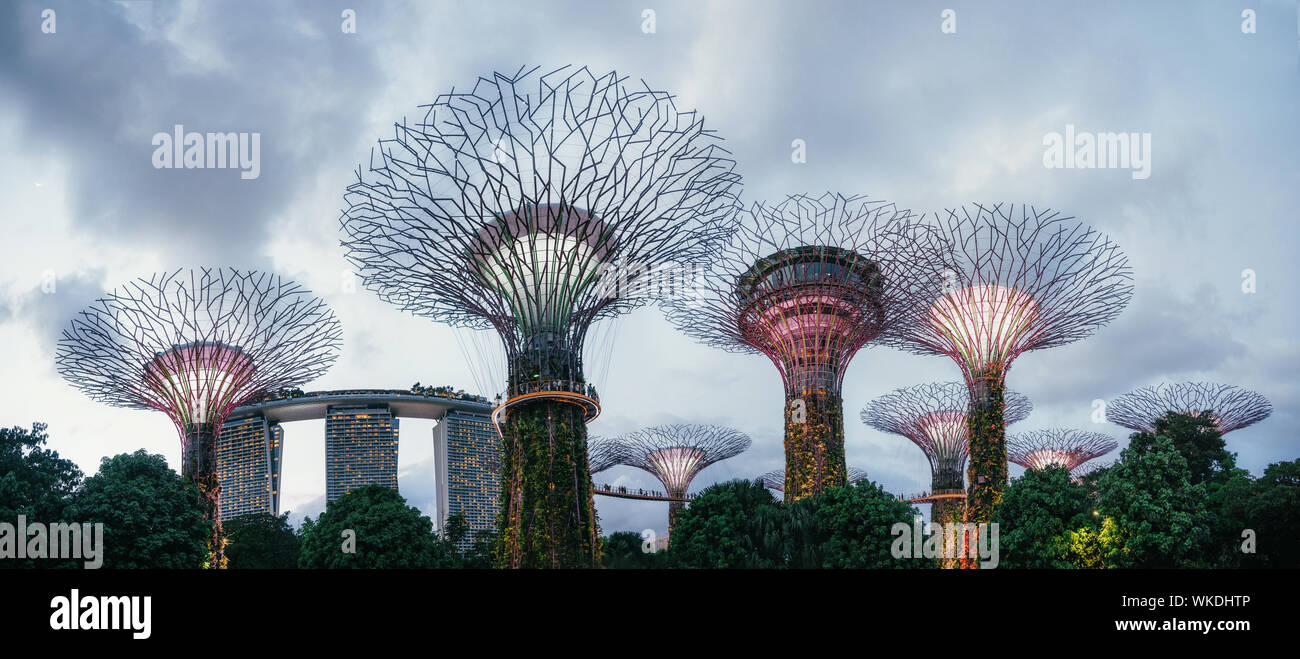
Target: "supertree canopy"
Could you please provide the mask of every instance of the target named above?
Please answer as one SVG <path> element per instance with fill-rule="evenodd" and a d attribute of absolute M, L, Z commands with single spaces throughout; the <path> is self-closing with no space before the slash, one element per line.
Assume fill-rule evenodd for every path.
<path fill-rule="evenodd" d="M 1114 465 L 1114 461 L 1090 461 L 1070 471 L 1076 481 L 1081 481 L 1087 478 L 1097 472 L 1108 468 Z"/>
<path fill-rule="evenodd" d="M 502 502 L 494 557 L 500 565 L 512 567 L 578 567 L 599 565 L 599 548 L 589 474 L 585 423 L 600 413 L 595 391 L 583 374 L 583 343 L 593 322 L 631 309 L 647 298 L 627 293 L 652 269 L 668 263 L 700 262 L 734 218 L 739 181 L 730 157 L 695 112 L 678 112 L 669 93 L 631 84 L 621 76 L 565 67 L 548 73 L 532 69 L 480 78 L 469 91 L 454 91 L 438 97 L 417 124 L 397 123 L 393 137 L 382 140 L 369 168 L 347 191 L 343 244 L 367 286 L 402 309 L 459 327 L 495 330 L 504 349 L 508 371 L 504 401 L 493 415 L 502 438 Z"/>
<path fill-rule="evenodd" d="M 56 356 L 57 370 L 71 384 L 94 400 L 122 407 L 163 411 L 176 423 L 182 443 L 182 474 L 198 485 L 207 518 L 214 523 L 210 543 L 211 567 L 225 566 L 219 513 L 220 495 L 216 459 L 216 440 L 227 415 L 236 407 L 279 389 L 300 386 L 320 376 L 336 360 L 342 334 L 340 325 L 324 302 L 293 282 L 266 273 L 228 269 L 181 270 L 134 280 L 101 298 L 78 315 L 62 333 Z"/>
<path fill-rule="evenodd" d="M 594 437 L 589 439 L 588 448 L 588 465 L 590 474 L 599 473 L 620 464 L 622 459 L 621 446 L 616 438 L 602 438 Z"/>
<path fill-rule="evenodd" d="M 777 491 L 784 492 L 786 480 L 785 477 L 785 468 L 770 471 L 763 474 L 758 477 L 764 487 Z M 848 485 L 852 485 L 861 480 L 865 479 L 868 475 L 866 471 L 859 468 L 851 466 L 847 468 L 847 476 L 846 480 Z"/>
<path fill-rule="evenodd" d="M 673 424 L 646 428 L 623 435 L 618 440 L 622 464 L 643 469 L 657 478 L 663 485 L 668 496 L 676 498 L 684 498 L 691 482 L 703 469 L 719 461 L 736 456 L 750 447 L 751 441 L 747 435 L 731 428 L 708 425 Z M 669 506 L 669 528 L 670 532 L 684 503 L 674 499 Z"/>
<path fill-rule="evenodd" d="M 1007 443 L 1009 460 L 1028 469 L 1040 469 L 1053 465 L 1062 467 L 1072 472 L 1085 463 L 1108 453 L 1118 447 L 1118 442 L 1105 434 L 1062 428 L 1051 428 L 1009 436 Z"/>
<path fill-rule="evenodd" d="M 900 435 L 910 440 L 924 452 L 932 468 L 932 492 L 937 498 L 931 500 L 931 520 L 947 523 L 960 520 L 963 505 L 951 496 L 965 491 L 964 473 L 969 454 L 968 448 L 970 399 L 969 389 L 963 383 L 929 383 L 899 389 L 876 399 L 861 412 L 861 419 L 865 424 L 879 431 Z M 1024 420 L 1033 409 L 1029 398 L 1008 390 L 1005 394 L 1004 422 L 1008 424 Z"/>
<path fill-rule="evenodd" d="M 773 206 L 757 204 L 744 214 L 711 269 L 702 274 L 696 294 L 667 304 L 669 319 L 685 333 L 705 343 L 731 351 L 766 354 L 781 373 L 785 391 L 786 494 L 792 501 L 846 483 L 841 385 L 847 365 L 860 348 L 908 317 L 906 310 L 941 293 L 947 246 L 940 234 L 889 203 L 827 193 L 819 197 L 795 195 Z"/>
<path fill-rule="evenodd" d="M 1107 405 L 1106 416 L 1110 422 L 1140 432 L 1155 432 L 1155 422 L 1169 413 L 1178 413 L 1197 417 L 1207 414 L 1219 433 L 1223 434 L 1252 425 L 1270 416 L 1273 407 L 1268 399 L 1257 393 L 1234 386 L 1202 382 L 1184 382 L 1137 389 L 1114 399 Z"/>
<path fill-rule="evenodd" d="M 1132 273 L 1119 247 L 1098 232 L 1055 211 L 1023 205 L 997 204 L 962 207 L 937 214 L 934 221 L 952 242 L 954 267 L 942 295 L 916 308 L 915 322 L 900 324 L 900 330 L 883 337 L 882 342 L 923 354 L 946 354 L 957 362 L 970 389 L 971 407 L 967 417 L 970 459 L 966 516 L 973 523 L 989 522 L 1007 481 L 1004 404 L 1006 374 L 1015 358 L 1024 352 L 1063 345 L 1088 336 L 1114 319 L 1132 298 Z"/>

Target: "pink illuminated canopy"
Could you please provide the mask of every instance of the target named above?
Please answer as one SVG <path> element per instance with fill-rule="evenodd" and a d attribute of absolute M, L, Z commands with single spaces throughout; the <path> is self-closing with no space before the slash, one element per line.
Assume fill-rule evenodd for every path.
<path fill-rule="evenodd" d="M 669 493 L 678 493 L 685 492 L 695 474 L 699 471 L 699 466 L 706 456 L 705 452 L 699 448 L 689 447 L 670 447 L 657 450 L 647 454 L 646 459 L 653 466 L 656 473 Z"/>
<path fill-rule="evenodd" d="M 1027 294 L 1013 288 L 997 285 L 978 285 L 959 289 L 945 294 L 930 307 L 928 321 L 962 357 L 970 371 L 978 371 L 989 365 L 1004 365 L 1023 349 L 1025 339 L 1032 329 L 1038 313 L 1037 303 Z"/>
<path fill-rule="evenodd" d="M 238 398 L 251 380 L 255 369 L 252 359 L 237 347 L 207 342 L 178 346 L 157 355 L 145 368 L 145 384 L 169 406 L 165 410 L 181 425 L 212 423 L 222 418 L 240 402 Z"/>

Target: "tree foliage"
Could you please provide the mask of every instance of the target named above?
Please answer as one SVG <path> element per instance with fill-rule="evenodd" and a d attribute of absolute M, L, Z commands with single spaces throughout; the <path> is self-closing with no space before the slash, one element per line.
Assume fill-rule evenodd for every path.
<path fill-rule="evenodd" d="M 473 534 L 464 515 L 460 513 L 450 515 L 444 527 L 435 540 L 436 563 L 438 567 L 465 569 L 484 569 L 492 567 L 491 554 L 493 535 L 491 531 L 481 530 Z M 462 549 L 462 544 L 469 540 L 467 548 Z"/>
<path fill-rule="evenodd" d="M 21 514 L 30 522 L 50 523 L 71 521 L 66 518 L 65 511 L 72 495 L 81 482 L 83 475 L 74 462 L 59 457 L 58 453 L 44 447 L 48 439 L 45 423 L 33 423 L 30 430 L 19 427 L 0 428 L 0 520 L 13 524 Z M 14 558 L 0 561 L 0 567 L 9 568 L 53 567 L 52 561 Z"/>
<path fill-rule="evenodd" d="M 205 520 L 197 489 L 169 467 L 163 455 L 149 454 L 142 449 L 132 453 L 103 458 L 98 473 L 86 479 L 82 487 L 72 496 L 68 517 L 72 521 L 104 524 L 104 568 L 147 568 L 178 569 L 203 567 L 208 556 L 206 543 L 211 533 L 211 523 Z"/>
<path fill-rule="evenodd" d="M 1000 566 L 1008 568 L 1069 568 L 1072 564 L 1068 558 L 1067 531 L 1082 531 L 1095 536 L 1098 524 L 1093 521 L 1093 506 L 1086 487 L 1073 481 L 1068 471 L 1059 465 L 1041 469 L 1030 469 L 1009 484 L 995 518 L 999 524 L 1000 546 Z"/>
<path fill-rule="evenodd" d="M 890 552 L 894 523 L 912 524 L 913 512 L 909 505 L 899 501 L 876 484 L 864 479 L 852 486 L 827 489 L 819 495 L 788 503 L 777 502 L 759 482 L 733 481 L 713 486 L 697 495 L 680 518 L 671 538 L 668 560 L 673 567 L 718 568 L 930 568 L 929 562 L 894 559 Z"/>
<path fill-rule="evenodd" d="M 1221 435 L 1216 429 L 1209 413 L 1193 416 L 1175 413 L 1170 413 L 1155 421 L 1155 433 L 1136 433 L 1132 436 L 1129 447 L 1141 452 L 1150 450 L 1157 436 L 1170 439 L 1174 448 L 1187 462 L 1188 480 L 1192 485 L 1224 481 L 1236 472 L 1235 456 L 1226 450 L 1226 444 Z"/>
<path fill-rule="evenodd" d="M 604 538 L 602 554 L 603 566 L 610 569 L 653 569 L 665 567 L 667 551 L 646 551 L 645 544 L 640 535 L 634 532 L 616 532 Z"/>
<path fill-rule="evenodd" d="M 795 560 L 792 552 L 791 567 L 824 568 L 869 568 L 873 569 L 924 568 L 933 566 L 925 561 L 895 559 L 890 552 L 893 537 L 891 531 L 896 523 L 911 523 L 915 514 L 911 506 L 885 491 L 880 485 L 864 479 L 851 486 L 829 489 L 806 506 L 810 511 L 803 525 L 816 528 L 816 536 L 806 533 L 787 533 L 787 537 L 804 538 L 804 545 L 816 547 L 816 556 L 805 554 L 804 560 Z M 793 514 L 789 517 L 788 527 L 799 531 L 798 516 Z M 794 513 L 804 502 L 791 507 L 789 512 Z"/>
<path fill-rule="evenodd" d="M 1270 464 L 1265 470 L 1263 476 L 1250 484 L 1248 497 L 1244 498 L 1229 495 L 1224 498 L 1234 503 L 1235 519 L 1241 524 L 1233 541 L 1232 548 L 1239 548 L 1243 542 L 1242 533 L 1247 529 L 1253 531 L 1257 540 L 1256 553 L 1242 555 L 1242 564 L 1249 567 L 1300 568 L 1300 460 Z"/>
<path fill-rule="evenodd" d="M 298 563 L 300 568 L 423 568 L 452 567 L 443 561 L 431 520 L 409 505 L 396 490 L 372 484 L 354 490 L 330 503 L 317 520 L 304 522 L 301 554 Z"/>
<path fill-rule="evenodd" d="M 671 537 L 669 560 L 673 567 L 690 568 L 747 568 L 772 567 L 767 557 L 761 555 L 765 530 L 760 518 L 780 505 L 761 483 L 739 480 L 711 485 L 694 497 L 691 503 L 679 516 Z"/>
<path fill-rule="evenodd" d="M 277 516 L 266 513 L 258 513 L 233 518 L 225 521 L 223 525 L 228 544 L 225 551 L 229 569 L 291 569 L 296 567 L 300 551 L 301 540 L 288 523 L 288 514 Z"/>
<path fill-rule="evenodd" d="M 1108 567 L 1205 567 L 1208 562 L 1202 551 L 1210 539 L 1210 527 L 1213 519 L 1206 507 L 1205 484 L 1192 484 L 1187 461 L 1175 447 L 1174 441 L 1165 436 L 1136 433 L 1133 444 L 1122 452 L 1120 461 L 1100 479 L 1100 515 L 1114 519 L 1121 543 L 1109 549 L 1104 558 Z"/>

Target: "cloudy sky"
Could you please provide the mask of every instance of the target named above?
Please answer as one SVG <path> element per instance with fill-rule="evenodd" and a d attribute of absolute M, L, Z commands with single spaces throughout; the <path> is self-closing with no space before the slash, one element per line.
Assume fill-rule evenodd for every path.
<path fill-rule="evenodd" d="M 268 269 L 303 282 L 332 305 L 346 328 L 339 364 L 309 388 L 406 387 L 416 381 L 475 389 L 475 380 L 449 328 L 390 308 L 354 282 L 338 245 L 343 191 L 377 139 L 438 95 L 498 70 L 573 64 L 619 73 L 677 94 L 678 107 L 698 109 L 738 159 L 746 201 L 829 191 L 868 194 L 920 212 L 1001 199 L 1061 209 L 1109 234 L 1131 258 L 1137 292 L 1115 323 L 1083 342 L 1021 356 L 1009 374 L 1009 386 L 1031 397 L 1036 411 L 1017 429 L 1064 426 L 1128 436 L 1119 426 L 1091 423 L 1092 402 L 1157 382 L 1202 379 L 1246 386 L 1271 398 L 1273 418 L 1228 436 L 1241 465 L 1258 475 L 1269 462 L 1300 457 L 1297 312 L 1297 210 L 1300 206 L 1300 23 L 1295 0 L 1191 3 L 789 2 L 424 2 L 373 4 L 351 0 L 301 3 L 7 2 L 0 11 L 0 320 L 0 425 L 50 424 L 51 446 L 92 474 L 103 456 L 145 448 L 179 466 L 179 441 L 165 415 L 99 406 L 59 380 L 53 359 L 59 329 L 100 292 L 155 271 L 202 264 Z M 694 344 L 671 328 L 652 307 L 622 318 L 601 391 L 605 410 L 590 432 L 604 435 L 667 422 L 719 423 L 737 427 L 755 439 L 750 452 L 704 471 L 696 486 L 782 467 L 780 379 L 765 357 L 725 353 Z M 844 389 L 848 460 L 897 493 L 929 485 L 928 463 L 912 443 L 863 427 L 856 414 L 872 398 L 899 387 L 960 377 L 951 360 L 870 347 L 852 361 Z M 261 133 L 260 176 L 246 180 L 234 169 L 157 169 L 152 138 L 181 124 L 188 131 Z M 1043 166 L 1045 135 L 1076 131 L 1150 133 L 1150 177 L 1136 180 L 1128 169 L 1054 169 Z M 288 425 L 282 507 L 299 515 L 324 509 L 323 423 Z M 403 421 L 399 488 L 413 504 L 433 514 L 431 422 Z M 666 528 L 666 504 L 597 498 L 604 531 Z M 637 487 L 658 486 L 646 475 L 621 467 L 597 478 Z M 792 141 L 806 143 L 806 163 L 792 162 Z M 355 34 L 342 31 L 344 9 L 355 9 Z M 1243 293 L 1244 270 L 1254 271 L 1257 292 Z M 1243 8 L 1254 10 L 1253 33 L 1243 33 Z"/>

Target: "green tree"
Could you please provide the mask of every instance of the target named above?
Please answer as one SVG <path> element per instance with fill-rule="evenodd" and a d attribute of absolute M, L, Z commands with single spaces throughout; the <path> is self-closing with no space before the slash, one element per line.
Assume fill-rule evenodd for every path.
<path fill-rule="evenodd" d="M 1248 566 L 1255 562 L 1251 556 L 1240 551 L 1243 529 L 1251 527 L 1252 512 L 1255 504 L 1256 482 L 1245 470 L 1235 468 L 1218 480 L 1207 482 L 1205 486 L 1207 491 L 1207 507 L 1211 515 L 1210 537 L 1203 552 L 1214 567 L 1233 568 Z"/>
<path fill-rule="evenodd" d="M 1151 567 L 1155 568 L 1204 567 L 1209 563 L 1201 551 L 1210 539 L 1210 527 L 1213 519 L 1206 507 L 1205 484 L 1192 484 L 1187 461 L 1167 436 L 1136 433 L 1132 444 L 1121 453 L 1121 461 L 1109 469 L 1100 481 L 1100 515 L 1114 519 L 1118 537 L 1123 540 L 1110 548 L 1104 558 L 1108 567 Z"/>
<path fill-rule="evenodd" d="M 1222 482 L 1236 472 L 1235 456 L 1226 450 L 1226 444 L 1208 412 L 1197 416 L 1174 413 L 1169 413 L 1155 422 L 1154 433 L 1134 433 L 1129 446 L 1143 452 L 1149 450 L 1156 437 L 1161 436 L 1170 439 L 1174 448 L 1186 459 L 1189 482 L 1194 485 L 1215 481 Z"/>
<path fill-rule="evenodd" d="M 1243 526 L 1237 530 L 1232 549 L 1240 552 L 1242 531 L 1248 528 L 1254 531 L 1257 541 L 1256 554 L 1244 554 L 1243 565 L 1276 568 L 1300 568 L 1300 459 L 1295 461 L 1274 463 L 1266 467 L 1264 474 L 1252 484 L 1252 492 L 1240 517 Z"/>
<path fill-rule="evenodd" d="M 894 539 L 892 529 L 896 523 L 912 524 L 915 513 L 910 505 L 900 501 L 877 484 L 864 479 L 850 486 L 828 489 L 811 501 L 809 519 L 799 520 L 799 514 L 789 516 L 789 535 L 804 551 L 791 553 L 791 567 L 852 568 L 882 569 L 931 568 L 932 564 L 926 561 L 893 558 L 890 549 Z M 817 529 L 810 534 L 808 527 Z"/>
<path fill-rule="evenodd" d="M 1148 449 L 1153 437 L 1162 436 L 1169 438 L 1175 448 L 1188 462 L 1189 482 L 1194 485 L 1205 485 L 1205 502 L 1210 514 L 1209 536 L 1201 551 L 1207 565 L 1218 567 L 1238 567 L 1250 558 L 1240 552 L 1241 532 L 1246 527 L 1245 520 L 1248 513 L 1248 504 L 1253 488 L 1250 474 L 1236 466 L 1235 455 L 1227 451 L 1225 442 L 1216 428 L 1209 412 L 1193 415 L 1170 413 L 1156 421 L 1154 434 L 1139 433 L 1134 435 L 1130 445 L 1143 451 Z"/>
<path fill-rule="evenodd" d="M 764 531 L 759 522 L 779 514 L 778 503 L 761 483 L 742 480 L 737 480 L 713 485 L 700 492 L 680 514 L 672 533 L 668 559 L 673 568 L 752 568 L 777 567 L 777 562 L 762 552 Z"/>
<path fill-rule="evenodd" d="M 205 520 L 197 489 L 169 467 L 162 455 L 150 455 L 142 449 L 132 453 L 103 458 L 98 473 L 88 478 L 71 499 L 68 518 L 73 521 L 104 524 L 104 567 L 126 569 L 145 568 L 182 569 L 203 567 L 208 555 L 206 543 L 211 533 L 211 523 Z"/>
<path fill-rule="evenodd" d="M 1085 486 L 1073 481 L 1069 472 L 1059 465 L 1040 469 L 1031 469 L 1010 483 L 1004 492 L 1003 500 L 994 518 L 999 524 L 1000 557 L 999 566 L 1007 568 L 1069 568 L 1074 564 L 1067 555 L 1067 531 L 1081 534 L 1074 542 L 1083 543 L 1096 537 L 1099 524 L 1092 515 L 1093 503 Z"/>
<path fill-rule="evenodd" d="M 65 516 L 65 510 L 73 493 L 82 480 L 82 473 L 72 461 L 60 458 L 57 452 L 44 448 L 47 441 L 46 424 L 33 422 L 30 431 L 20 427 L 0 428 L 0 520 L 14 525 L 21 514 L 30 522 L 51 523 L 72 521 Z M 0 560 L 0 568 L 56 567 L 54 560 L 14 559 Z"/>
<path fill-rule="evenodd" d="M 484 569 L 492 567 L 490 552 L 493 532 L 481 530 L 474 535 L 471 542 L 465 543 L 471 536 L 471 530 L 463 514 L 457 513 L 449 516 L 446 524 L 435 540 L 435 566 L 442 568 L 473 569 Z M 464 548 L 462 543 L 469 544 L 468 548 Z"/>
<path fill-rule="evenodd" d="M 760 483 L 733 481 L 709 487 L 695 497 L 674 528 L 667 556 L 673 567 L 731 568 L 931 568 L 929 562 L 894 559 L 890 550 L 894 537 L 891 532 L 895 523 L 912 523 L 914 513 L 909 505 L 899 501 L 876 484 L 863 480 L 853 486 L 828 488 L 818 495 L 787 503 L 778 502 Z"/>
<path fill-rule="evenodd" d="M 1110 566 L 1126 551 L 1124 537 L 1114 518 L 1105 518 L 1101 523 L 1066 531 L 1064 541 L 1066 558 L 1073 567 L 1081 569 L 1102 569 Z"/>
<path fill-rule="evenodd" d="M 228 543 L 226 554 L 229 569 L 292 569 L 297 566 L 301 541 L 288 522 L 288 514 L 277 516 L 266 513 L 259 513 L 236 517 L 225 521 L 223 526 Z"/>
<path fill-rule="evenodd" d="M 429 518 L 413 507 L 395 490 L 374 484 L 356 489 L 330 503 L 317 520 L 304 522 L 302 548 L 298 564 L 300 568 L 425 568 L 448 567 Z M 345 543 L 355 541 L 354 551 L 345 551 Z"/>
<path fill-rule="evenodd" d="M 664 567 L 666 552 L 662 551 L 645 551 L 643 541 L 640 535 L 634 532 L 616 532 L 604 538 L 602 554 L 603 566 L 610 569 L 651 569 Z"/>

